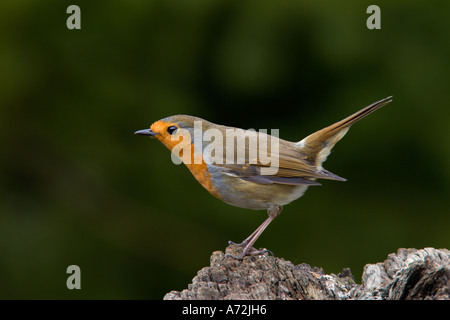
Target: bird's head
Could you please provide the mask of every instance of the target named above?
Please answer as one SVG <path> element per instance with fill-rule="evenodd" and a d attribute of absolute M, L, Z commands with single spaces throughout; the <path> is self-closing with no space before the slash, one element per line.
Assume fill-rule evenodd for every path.
<path fill-rule="evenodd" d="M 197 117 L 186 115 L 177 115 L 173 116 L 170 116 L 155 122 L 151 125 L 149 129 L 140 130 L 135 132 L 136 135 L 142 135 L 157 139 L 162 143 L 170 150 L 172 150 L 174 146 L 184 140 L 187 141 L 186 136 L 189 133 L 191 144 L 194 140 L 194 127 L 201 128 L 202 134 L 205 129 L 215 125 L 203 119 Z"/>

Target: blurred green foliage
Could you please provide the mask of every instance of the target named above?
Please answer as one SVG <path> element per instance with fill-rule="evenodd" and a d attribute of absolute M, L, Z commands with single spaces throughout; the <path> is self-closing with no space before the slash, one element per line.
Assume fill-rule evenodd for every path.
<path fill-rule="evenodd" d="M 322 187 L 311 187 L 303 198 L 290 204 L 255 244 L 291 261 L 323 267 L 326 273 L 337 273 L 350 266 L 358 283 L 364 264 L 382 261 L 399 247 L 450 247 L 449 219 L 450 163 L 450 50 L 449 1 L 380 1 L 382 30 L 367 30 L 366 25 L 368 1 L 232 1 L 228 0 L 150 1 L 3 1 L 0 7 L 0 125 L 1 129 L 0 186 L 0 298 L 17 299 L 93 299 L 161 299 L 167 291 L 184 289 L 199 268 L 208 265 L 210 252 L 225 249 L 228 240 L 242 241 L 267 217 L 265 212 L 234 208 L 210 196 L 192 177 L 186 168 L 172 164 L 169 152 L 160 144 L 132 133 L 147 127 L 154 121 L 172 114 L 191 114 L 222 124 L 246 128 L 279 128 L 281 137 L 295 142 L 316 130 L 330 124 L 379 99 L 394 94 L 394 102 L 355 125 L 333 151 L 324 167 L 349 180 L 345 183 L 324 181 Z M 71 4 L 80 5 L 82 30 L 66 29 L 66 8 Z M 66 289 L 66 267 L 72 264 L 81 266 L 81 290 Z"/>

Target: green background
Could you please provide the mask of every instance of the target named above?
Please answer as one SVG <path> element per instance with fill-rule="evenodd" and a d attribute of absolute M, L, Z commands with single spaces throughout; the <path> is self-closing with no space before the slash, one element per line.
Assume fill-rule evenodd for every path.
<path fill-rule="evenodd" d="M 349 181 L 345 182 L 323 181 L 322 187 L 311 187 L 302 199 L 289 204 L 258 241 L 255 246 L 268 248 L 281 258 L 324 268 L 326 273 L 336 273 L 349 266 L 359 283 L 364 264 L 378 262 L 401 247 L 450 247 L 449 218 L 450 164 L 450 48 L 450 1 L 234 1 L 227 0 L 139 1 L 3 1 L 0 8 L 0 298 L 17 299 L 161 299 L 167 291 L 184 289 L 200 268 L 208 265 L 211 252 L 225 249 L 228 240 L 243 241 L 266 217 L 266 213 L 232 207 L 209 195 L 194 179 L 185 167 L 172 164 L 169 151 L 156 141 L 133 135 L 134 131 L 148 127 L 154 121 L 173 114 L 191 114 L 222 124 L 245 128 L 279 129 L 281 137 L 295 142 L 385 96 L 394 95 L 394 102 L 356 124 L 335 148 L 324 167 Z M 366 8 L 373 3 L 381 7 L 381 30 L 366 29 Z M 73 263 L 81 267 L 81 290 L 66 289 L 66 268 Z M 66 29 L 67 7 L 72 3 L 81 7 L 81 30 Z"/>

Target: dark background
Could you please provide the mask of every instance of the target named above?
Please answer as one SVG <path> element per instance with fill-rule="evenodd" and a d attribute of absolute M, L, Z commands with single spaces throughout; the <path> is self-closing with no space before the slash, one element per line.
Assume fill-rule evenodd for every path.
<path fill-rule="evenodd" d="M 382 261 L 399 247 L 450 247 L 449 221 L 450 161 L 450 80 L 450 2 L 446 1 L 239 1 L 222 0 L 144 1 L 3 1 L 0 7 L 0 298 L 17 299 L 95 299 L 161 299 L 168 291 L 185 289 L 197 270 L 209 264 L 210 253 L 225 249 L 228 240 L 243 241 L 265 218 L 267 213 L 231 207 L 209 195 L 193 178 L 185 167 L 172 164 L 169 151 L 158 143 L 132 133 L 148 127 L 154 121 L 173 114 L 191 114 L 222 124 L 245 128 L 279 129 L 281 137 L 295 142 L 385 96 L 394 95 L 394 102 L 355 125 L 336 147 L 324 167 L 348 179 L 348 183 L 324 181 L 322 187 L 311 187 L 303 198 L 287 206 L 256 244 L 290 261 L 323 267 L 326 273 L 336 273 L 349 266 L 359 283 L 364 264 Z M 373 3 L 381 7 L 381 30 L 366 29 L 366 8 Z M 81 290 L 66 289 L 66 268 L 73 263 L 81 267 Z M 67 7 L 72 3 L 81 6 L 81 30 L 66 29 Z"/>

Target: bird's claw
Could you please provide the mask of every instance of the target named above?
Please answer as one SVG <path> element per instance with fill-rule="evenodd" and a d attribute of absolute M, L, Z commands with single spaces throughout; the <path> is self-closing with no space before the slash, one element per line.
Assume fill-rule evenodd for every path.
<path fill-rule="evenodd" d="M 237 260 L 242 260 L 246 256 L 258 256 L 263 255 L 267 253 L 273 256 L 273 254 L 270 250 L 263 248 L 265 249 L 258 249 L 251 247 L 244 247 L 243 251 L 242 252 L 239 256 L 235 256 L 230 254 L 226 254 L 225 257 L 228 258 L 230 257 Z M 243 246 L 246 244 L 240 243 L 242 244 L 237 244 L 231 241 L 227 242 L 231 245 Z"/>
<path fill-rule="evenodd" d="M 248 243 L 244 241 L 240 243 L 236 243 L 232 241 L 228 241 L 229 246 L 230 245 L 234 245 L 242 247 L 245 247 Z"/>

